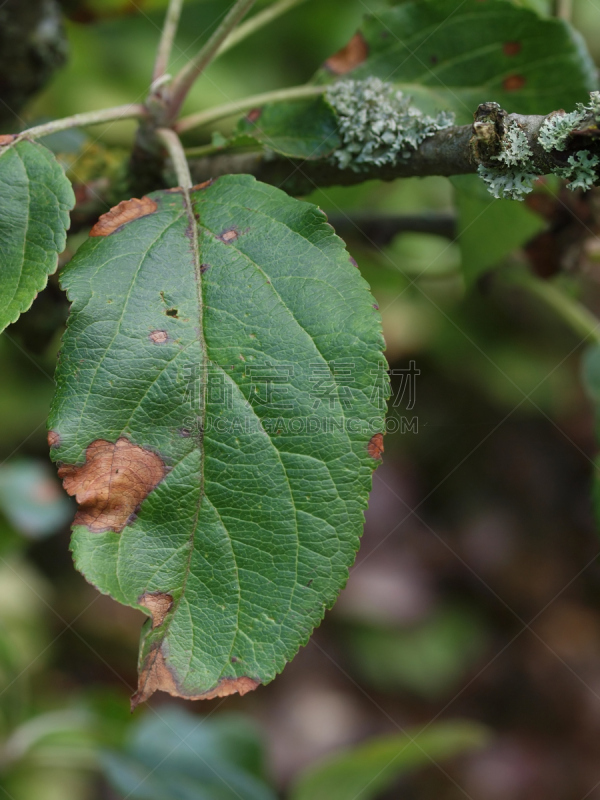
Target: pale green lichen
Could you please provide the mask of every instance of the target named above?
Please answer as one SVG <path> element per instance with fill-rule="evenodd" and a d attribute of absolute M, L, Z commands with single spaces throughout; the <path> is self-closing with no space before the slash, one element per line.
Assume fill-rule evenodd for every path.
<path fill-rule="evenodd" d="M 511 121 L 507 129 L 503 138 L 501 151 L 499 155 L 492 158 L 498 160 L 509 166 L 524 165 L 533 155 L 526 134 L 515 121 Z"/>
<path fill-rule="evenodd" d="M 484 182 L 487 184 L 489 193 L 497 199 L 510 199 L 522 201 L 525 195 L 532 191 L 534 181 L 538 178 L 540 173 L 534 171 L 518 170 L 515 169 L 506 171 L 488 167 L 480 164 L 478 168 L 478 173 Z"/>
<path fill-rule="evenodd" d="M 596 123 L 600 123 L 600 92 L 594 90 L 590 95 L 590 100 L 588 104 L 577 103 L 575 111 L 569 113 L 561 112 L 554 113 L 545 120 L 540 128 L 539 135 L 539 141 L 542 147 L 548 152 L 553 150 L 564 151 L 567 147 L 569 136 L 585 119 L 589 114 L 593 117 Z"/>
<path fill-rule="evenodd" d="M 560 168 L 554 171 L 561 177 L 572 181 L 566 187 L 574 191 L 579 188 L 586 190 L 592 189 L 597 178 L 596 168 L 600 162 L 600 160 L 597 155 L 593 155 L 587 150 L 582 150 L 573 155 L 568 158 L 569 167 Z"/>
<path fill-rule="evenodd" d="M 487 186 L 491 195 L 497 199 L 510 199 L 522 201 L 527 193 L 532 191 L 534 181 L 540 176 L 532 160 L 533 154 L 526 135 L 516 121 L 512 120 L 508 124 L 503 138 L 499 155 L 493 156 L 492 159 L 500 162 L 505 166 L 496 168 L 479 164 L 478 173 Z"/>
<path fill-rule="evenodd" d="M 425 114 L 411 104 L 411 99 L 393 86 L 374 77 L 363 80 L 345 80 L 337 82 L 327 89 L 326 98 L 338 116 L 339 131 L 342 145 L 331 156 L 341 169 L 349 168 L 358 172 L 374 165 L 379 166 L 406 161 L 423 141 L 437 131 L 450 127 L 454 122 L 454 115 L 448 112 L 440 112 L 434 117 Z"/>
<path fill-rule="evenodd" d="M 562 151 L 566 148 L 568 142 L 568 138 L 573 129 L 582 122 L 585 116 L 585 111 L 575 111 L 568 113 L 556 113 L 546 119 L 540 128 L 538 139 L 543 149 L 547 151 L 555 150 Z"/>
<path fill-rule="evenodd" d="M 590 94 L 590 102 L 586 105 L 579 103 L 576 104 L 577 110 L 583 114 L 590 113 L 594 118 L 597 123 L 600 122 L 600 91 L 592 91 Z"/>

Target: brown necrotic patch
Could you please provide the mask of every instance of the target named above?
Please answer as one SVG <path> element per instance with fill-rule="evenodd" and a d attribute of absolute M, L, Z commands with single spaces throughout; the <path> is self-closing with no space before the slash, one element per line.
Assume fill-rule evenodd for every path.
<path fill-rule="evenodd" d="M 505 78 L 502 84 L 503 89 L 508 92 L 517 91 L 524 87 L 526 83 L 526 78 L 521 75 L 515 74 L 509 76 Z"/>
<path fill-rule="evenodd" d="M 215 687 L 205 692 L 196 694 L 186 692 L 175 677 L 171 669 L 167 664 L 161 646 L 157 645 L 149 654 L 140 671 L 138 682 L 138 691 L 131 697 L 131 707 L 133 711 L 140 703 L 145 701 L 157 691 L 167 692 L 173 696 L 193 700 L 206 700 L 238 694 L 243 695 L 254 690 L 260 685 L 260 681 L 249 677 L 225 678 L 221 679 Z"/>
<path fill-rule="evenodd" d="M 49 430 L 47 435 L 47 439 L 49 447 L 57 447 L 60 443 L 60 436 L 57 431 Z"/>
<path fill-rule="evenodd" d="M 168 333 L 164 330 L 153 330 L 149 335 L 150 340 L 155 343 L 166 343 L 168 339 Z"/>
<path fill-rule="evenodd" d="M 384 444 L 383 437 L 382 433 L 377 433 L 372 436 L 367 446 L 368 455 L 375 459 L 381 459 L 382 455 L 384 451 Z"/>
<path fill-rule="evenodd" d="M 98 222 L 93 227 L 90 232 L 90 237 L 97 237 L 110 235 L 123 225 L 135 219 L 143 217 L 155 212 L 158 206 L 154 200 L 144 195 L 141 199 L 135 198 L 121 202 L 99 218 Z"/>
<path fill-rule="evenodd" d="M 252 124 L 257 122 L 260 117 L 262 113 L 262 108 L 255 108 L 250 110 L 246 116 L 246 121 Z"/>
<path fill-rule="evenodd" d="M 508 56 L 514 56 L 520 53 L 522 47 L 520 42 L 516 41 L 508 41 L 503 44 L 503 53 Z"/>
<path fill-rule="evenodd" d="M 336 75 L 340 75 L 345 74 L 361 64 L 367 57 L 369 53 L 369 46 L 361 33 L 357 32 L 349 41 L 345 46 L 325 61 L 324 66 L 328 71 Z"/>
<path fill-rule="evenodd" d="M 237 240 L 239 234 L 237 230 L 233 227 L 227 229 L 220 234 L 217 238 L 218 238 L 227 245 Z"/>
<path fill-rule="evenodd" d="M 100 439 L 91 442 L 86 451 L 86 461 L 82 466 L 62 465 L 58 472 L 68 493 L 75 496 L 79 507 L 74 520 L 74 524 L 87 526 L 93 532 L 115 531 L 121 532 L 141 503 L 166 475 L 167 467 L 156 453 L 131 443 L 127 438 L 121 437 L 114 443 Z"/>
<path fill-rule="evenodd" d="M 15 139 L 17 135 L 15 134 L 2 134 L 4 135 L 0 135 L 0 147 L 3 147 L 8 145 L 12 143 Z"/>
<path fill-rule="evenodd" d="M 210 177 L 210 179 L 195 185 L 192 187 L 191 191 L 200 190 L 202 190 L 209 187 L 214 183 L 214 179 Z"/>
<path fill-rule="evenodd" d="M 152 619 L 152 629 L 156 628 L 162 624 L 173 603 L 173 599 L 170 594 L 158 592 L 147 592 L 138 598 L 138 603 L 150 612 Z"/>

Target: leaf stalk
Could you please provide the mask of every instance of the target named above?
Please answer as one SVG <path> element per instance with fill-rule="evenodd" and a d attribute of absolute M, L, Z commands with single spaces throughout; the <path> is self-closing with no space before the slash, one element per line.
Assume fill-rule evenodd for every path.
<path fill-rule="evenodd" d="M 278 102 L 295 100 L 317 96 L 324 93 L 326 86 L 300 86 L 262 93 L 235 101 L 181 118 L 173 127 L 179 134 L 245 111 L 264 105 L 271 102 Z"/>

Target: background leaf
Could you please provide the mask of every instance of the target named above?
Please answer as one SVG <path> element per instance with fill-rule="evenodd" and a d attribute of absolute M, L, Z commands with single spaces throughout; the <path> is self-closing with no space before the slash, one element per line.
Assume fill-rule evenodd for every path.
<path fill-rule="evenodd" d="M 488 738 L 485 728 L 477 724 L 465 722 L 441 722 L 430 726 L 421 733 L 415 731 L 408 735 L 386 736 L 326 758 L 319 764 L 311 767 L 300 777 L 291 792 L 290 800 L 370 800 L 392 785 L 400 776 L 419 767 L 450 758 L 458 754 L 484 745 Z"/>
<path fill-rule="evenodd" d="M 106 751 L 102 757 L 102 764 L 109 781 L 122 796 L 141 800 L 170 799 L 187 800 L 253 800 L 274 800 L 275 795 L 264 781 L 262 743 L 255 728 L 248 718 L 235 714 L 224 714 L 212 719 L 198 717 L 178 708 L 162 707 L 158 713 L 144 716 L 134 727 L 124 748 L 119 751 Z"/>
<path fill-rule="evenodd" d="M 62 492 L 50 465 L 46 462 L 32 459 L 19 459 L 0 466 L 0 509 L 9 521 L 18 531 L 32 538 L 39 538 L 52 534 L 65 525 L 72 516 L 72 505 Z"/>
<path fill-rule="evenodd" d="M 35 142 L 24 140 L 0 150 L 0 295 L 2 299 L 0 306 L 0 332 L 30 307 L 37 293 L 45 287 L 49 275 L 55 271 L 58 263 L 58 255 L 65 247 L 67 230 L 69 226 L 69 211 L 74 206 L 75 200 L 71 185 L 52 153 L 45 147 Z"/>
<path fill-rule="evenodd" d="M 479 177 L 470 175 L 452 177 L 451 181 L 455 189 L 455 198 L 458 214 L 458 238 L 461 250 L 463 275 L 467 284 L 471 284 L 484 273 L 545 228 L 546 222 L 542 217 L 530 210 L 526 203 L 492 197 Z"/>
<path fill-rule="evenodd" d="M 494 100 L 512 113 L 547 113 L 559 107 L 571 108 L 577 100 L 587 100 L 587 93 L 597 87 L 595 68 L 579 35 L 564 21 L 539 17 L 534 11 L 499 0 L 468 0 L 458 5 L 452 0 L 414 0 L 367 17 L 360 31 L 369 51 L 366 59 L 346 75 L 351 78 L 362 79 L 373 76 L 393 83 L 414 97 L 415 104 L 426 112 L 449 108 L 457 114 L 457 123 L 469 123 L 479 103 Z M 317 79 L 331 81 L 331 71 L 324 67 Z"/>
<path fill-rule="evenodd" d="M 226 176 L 193 192 L 190 210 L 181 191 L 160 192 L 119 206 L 103 218 L 82 247 L 61 277 L 73 305 L 57 373 L 58 390 L 50 420 L 53 459 L 61 461 L 65 485 L 81 502 L 72 540 L 76 563 L 89 581 L 121 602 L 153 612 L 154 628 L 147 628 L 142 648 L 139 701 L 158 688 L 187 697 L 243 692 L 272 679 L 309 636 L 346 581 L 357 547 L 373 469 L 378 464 L 387 380 L 379 316 L 367 286 L 320 211 L 248 176 Z"/>

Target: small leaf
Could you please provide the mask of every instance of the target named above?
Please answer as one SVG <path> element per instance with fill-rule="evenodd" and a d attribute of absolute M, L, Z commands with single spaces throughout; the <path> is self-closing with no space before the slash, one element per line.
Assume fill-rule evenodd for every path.
<path fill-rule="evenodd" d="M 543 18 L 527 8 L 518 7 L 503 0 L 466 0 L 458 5 L 454 0 L 415 0 L 405 2 L 366 18 L 360 31 L 368 56 L 343 77 L 361 79 L 373 76 L 394 84 L 414 98 L 415 105 L 427 113 L 446 108 L 456 113 L 458 123 L 469 123 L 479 103 L 494 100 L 512 113 L 546 114 L 557 108 L 572 108 L 576 101 L 587 101 L 587 93 L 597 87 L 595 67 L 579 34 L 563 20 Z M 316 77 L 319 82 L 329 82 L 338 74 L 327 63 Z"/>
<path fill-rule="evenodd" d="M 340 144 L 336 116 L 323 97 L 319 97 L 294 102 L 276 103 L 252 111 L 239 121 L 236 130 L 237 135 L 246 134 L 252 136 L 268 148 L 285 156 L 310 160 L 323 158 L 331 154 Z"/>
<path fill-rule="evenodd" d="M 325 758 L 321 763 L 311 767 L 299 777 L 291 792 L 290 800 L 370 800 L 378 796 L 401 776 L 415 769 L 434 765 L 438 762 L 485 745 L 488 739 L 488 731 L 480 724 L 457 721 L 432 724 L 421 732 L 415 731 L 407 735 L 385 736 Z"/>
<path fill-rule="evenodd" d="M 103 592 L 154 617 L 146 627 L 141 649 L 139 690 L 134 704 L 161 690 L 189 698 L 207 698 L 250 690 L 273 679 L 311 634 L 345 582 L 358 545 L 373 470 L 380 461 L 387 380 L 379 316 L 367 286 L 320 210 L 246 176 L 227 176 L 195 188 L 189 196 L 182 190 L 155 192 L 150 197 L 121 204 L 94 228 L 102 233 L 89 239 L 61 274 L 73 306 L 61 353 L 49 438 L 66 487 L 80 502 L 72 542 L 77 567 Z"/>
<path fill-rule="evenodd" d="M 24 139 L 0 150 L 0 294 L 2 301 L 0 308 L 0 332 L 30 307 L 38 292 L 44 288 L 48 278 L 57 268 L 59 254 L 65 247 L 67 230 L 69 226 L 69 211 L 74 207 L 75 199 L 71 185 L 52 153 L 42 145 Z"/>

